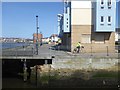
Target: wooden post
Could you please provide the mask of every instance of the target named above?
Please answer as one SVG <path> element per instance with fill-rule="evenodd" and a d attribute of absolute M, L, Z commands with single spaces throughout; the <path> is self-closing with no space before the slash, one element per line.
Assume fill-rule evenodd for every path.
<path fill-rule="evenodd" d="M 36 88 L 37 86 L 37 64 L 36 66 Z"/>
<path fill-rule="evenodd" d="M 27 69 L 26 62 L 26 58 L 24 61 L 23 71 L 24 75 L 23 73 L 23 79 L 25 83 L 27 80 Z"/>

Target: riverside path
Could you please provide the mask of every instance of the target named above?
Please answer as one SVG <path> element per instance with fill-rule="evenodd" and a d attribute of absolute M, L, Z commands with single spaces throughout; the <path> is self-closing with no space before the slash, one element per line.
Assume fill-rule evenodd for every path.
<path fill-rule="evenodd" d="M 54 46 L 56 45 L 53 44 L 45 44 L 41 46 L 40 46 L 38 50 L 38 55 L 35 54 L 35 47 L 33 47 L 33 45 L 28 46 L 24 48 L 20 47 L 22 48 L 19 47 L 19 48 L 10 49 L 2 50 L 2 52 L 0 52 L 1 58 L 28 58 L 35 59 L 33 58 L 45 59 L 54 57 L 57 58 L 64 58 L 64 59 L 77 57 L 84 58 L 99 58 L 103 57 L 108 58 L 118 58 L 119 55 L 120 57 L 119 53 L 105 53 L 107 52 L 99 53 L 84 53 L 74 54 L 71 52 L 66 51 L 62 50 L 56 50 Z"/>

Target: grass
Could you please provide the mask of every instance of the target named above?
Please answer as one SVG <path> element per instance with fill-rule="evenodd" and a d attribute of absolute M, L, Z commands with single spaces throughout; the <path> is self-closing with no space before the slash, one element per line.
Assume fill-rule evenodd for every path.
<path fill-rule="evenodd" d="M 118 72 L 109 72 L 105 71 L 107 72 L 97 72 L 94 76 L 93 74 L 93 78 L 118 78 Z"/>

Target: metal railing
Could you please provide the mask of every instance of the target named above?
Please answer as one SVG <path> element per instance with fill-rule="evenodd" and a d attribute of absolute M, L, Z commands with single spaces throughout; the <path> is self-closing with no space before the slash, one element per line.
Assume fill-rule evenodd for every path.
<path fill-rule="evenodd" d="M 7 56 L 5 57 L 9 56 L 13 56 L 15 57 L 22 56 L 33 56 L 34 53 L 33 48 L 27 48 L 19 47 L 19 48 L 5 49 L 2 50 L 2 56 Z"/>

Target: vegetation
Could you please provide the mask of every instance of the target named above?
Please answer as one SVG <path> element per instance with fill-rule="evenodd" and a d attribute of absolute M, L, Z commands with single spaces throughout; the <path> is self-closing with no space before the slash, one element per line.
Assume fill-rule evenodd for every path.
<path fill-rule="evenodd" d="M 97 72 L 94 76 L 93 74 L 93 78 L 118 78 L 118 72 L 109 72 L 105 71 L 107 72 L 103 71 L 104 72 L 101 71 L 99 72 Z"/>

